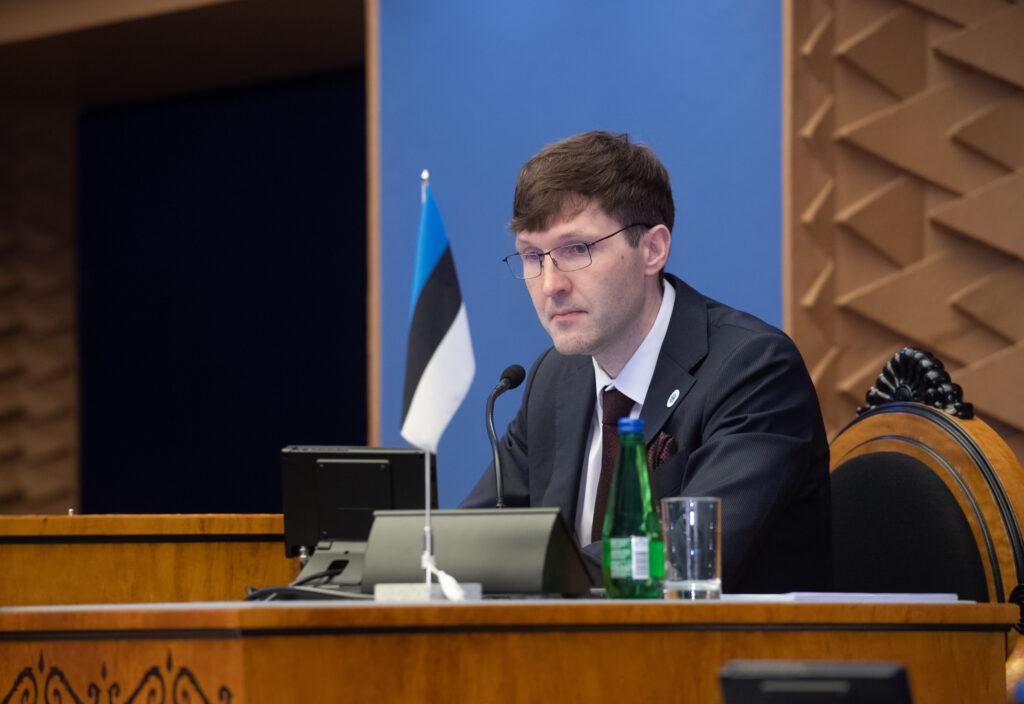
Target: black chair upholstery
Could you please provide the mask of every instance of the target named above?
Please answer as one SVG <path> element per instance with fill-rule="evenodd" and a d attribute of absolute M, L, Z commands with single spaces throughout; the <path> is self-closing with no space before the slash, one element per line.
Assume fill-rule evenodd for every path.
<path fill-rule="evenodd" d="M 930 467 L 911 456 L 897 452 L 871 452 L 848 459 L 831 472 L 835 590 L 846 592 L 931 592 L 956 593 L 960 599 L 989 601 L 986 577 L 976 540 L 956 498 Z"/>

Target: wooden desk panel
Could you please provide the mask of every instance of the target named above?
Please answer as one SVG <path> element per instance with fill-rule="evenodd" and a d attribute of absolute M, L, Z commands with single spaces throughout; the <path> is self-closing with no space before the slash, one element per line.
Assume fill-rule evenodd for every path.
<path fill-rule="evenodd" d="M 244 598 L 246 586 L 260 587 L 290 583 L 298 572 L 297 560 L 285 558 L 283 543 L 283 517 L 279 514 L 212 515 L 105 515 L 0 517 L 0 605 L 25 605 L 135 603 L 232 600 Z"/>
<path fill-rule="evenodd" d="M 152 608 L 0 609 L 0 700 L 13 693 L 19 678 L 30 672 L 38 689 L 48 677 L 86 702 L 88 692 L 106 692 L 116 683 L 123 702 L 129 692 L 159 682 L 171 702 L 172 687 L 191 688 L 193 701 L 265 702 L 358 701 L 557 701 L 594 703 L 608 701 L 720 702 L 717 668 L 733 658 L 899 661 L 907 665 L 916 702 L 1003 702 L 1005 633 L 1018 616 L 1014 606 L 981 604 L 929 605 L 700 604 L 589 602 L 514 602 L 459 606 L 390 606 L 317 604 L 156 606 Z"/>

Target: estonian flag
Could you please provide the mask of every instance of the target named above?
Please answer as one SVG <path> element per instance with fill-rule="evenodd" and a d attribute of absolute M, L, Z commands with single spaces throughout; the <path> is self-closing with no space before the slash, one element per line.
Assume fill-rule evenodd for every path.
<path fill-rule="evenodd" d="M 424 172 L 422 206 L 419 224 L 412 292 L 404 390 L 401 436 L 409 443 L 421 449 L 436 454 L 440 437 L 467 393 L 475 372 L 475 367 L 467 316 L 457 279 L 453 260 L 443 224 Z"/>

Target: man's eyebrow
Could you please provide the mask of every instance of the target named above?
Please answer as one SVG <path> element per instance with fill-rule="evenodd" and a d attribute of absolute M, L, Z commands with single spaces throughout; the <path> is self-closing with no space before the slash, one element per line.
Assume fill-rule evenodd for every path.
<path fill-rule="evenodd" d="M 574 231 L 569 231 L 556 236 L 552 240 L 551 247 L 556 248 L 566 244 L 582 242 L 590 242 L 604 236 L 599 234 L 587 234 Z M 537 247 L 539 250 L 539 245 L 532 243 L 528 238 L 524 239 L 520 235 L 516 235 L 516 246 L 522 246 Z"/>
<path fill-rule="evenodd" d="M 523 247 L 533 247 L 534 245 L 527 239 L 522 238 L 520 235 L 516 235 L 514 242 L 515 248 L 518 250 Z"/>

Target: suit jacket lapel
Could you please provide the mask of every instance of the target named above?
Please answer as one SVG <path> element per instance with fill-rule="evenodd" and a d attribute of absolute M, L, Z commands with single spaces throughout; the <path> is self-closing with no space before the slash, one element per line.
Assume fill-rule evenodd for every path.
<path fill-rule="evenodd" d="M 569 523 L 571 529 L 575 522 L 580 476 L 592 416 L 594 411 L 595 399 L 593 366 L 589 357 L 574 357 L 572 361 L 572 366 L 559 386 L 555 400 L 554 435 L 556 439 L 551 479 L 544 497 L 543 505 L 558 505 Z"/>
<path fill-rule="evenodd" d="M 700 294 L 671 274 L 666 274 L 666 278 L 674 286 L 676 297 L 668 329 L 659 354 L 654 373 L 641 412 L 641 417 L 644 421 L 644 444 L 649 444 L 683 401 L 695 381 L 695 377 L 690 372 L 708 353 L 708 318 L 706 301 Z M 672 396 L 676 396 L 672 403 L 668 403 Z"/>

